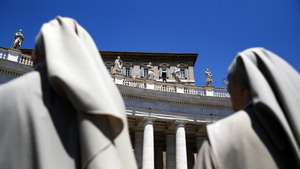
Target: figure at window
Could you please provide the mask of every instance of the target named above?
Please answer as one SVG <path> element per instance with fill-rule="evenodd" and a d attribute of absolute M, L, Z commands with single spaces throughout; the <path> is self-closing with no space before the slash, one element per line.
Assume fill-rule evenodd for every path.
<path fill-rule="evenodd" d="M 167 82 L 167 69 L 166 68 L 162 68 L 161 73 L 161 77 L 163 82 Z"/>

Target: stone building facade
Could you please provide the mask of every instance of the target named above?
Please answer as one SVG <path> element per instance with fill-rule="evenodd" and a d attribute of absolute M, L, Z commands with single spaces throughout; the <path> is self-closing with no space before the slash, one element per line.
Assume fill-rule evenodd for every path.
<path fill-rule="evenodd" d="M 198 87 L 194 85 L 194 65 L 197 58 L 197 54 L 154 53 L 128 52 L 100 52 L 109 72 L 113 72 L 115 61 L 119 55 L 122 62 L 121 73 L 112 74 L 112 78 L 117 85 L 123 97 L 126 107 L 126 112 L 128 119 L 131 140 L 139 169 L 191 169 L 194 164 L 195 157 L 202 142 L 207 137 L 206 130 L 206 125 L 225 117 L 232 113 L 229 95 L 225 88 L 205 87 Z M 0 48 L 0 84 L 6 82 L 34 69 L 31 57 L 31 49 L 25 49 L 17 50 L 13 49 Z M 153 77 L 148 76 L 150 72 L 153 72 Z"/>

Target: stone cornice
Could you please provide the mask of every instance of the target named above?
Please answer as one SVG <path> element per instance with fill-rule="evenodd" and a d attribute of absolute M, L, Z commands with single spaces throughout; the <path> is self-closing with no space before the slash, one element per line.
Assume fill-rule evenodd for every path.
<path fill-rule="evenodd" d="M 186 94 L 180 93 L 164 92 L 139 88 L 131 87 L 122 85 L 118 85 L 118 87 L 122 95 L 126 97 L 131 97 L 143 99 L 160 100 L 171 102 L 175 102 L 181 104 L 193 104 L 218 107 L 224 107 L 231 108 L 231 105 L 230 98 L 222 97 L 217 97 L 205 96 Z"/>

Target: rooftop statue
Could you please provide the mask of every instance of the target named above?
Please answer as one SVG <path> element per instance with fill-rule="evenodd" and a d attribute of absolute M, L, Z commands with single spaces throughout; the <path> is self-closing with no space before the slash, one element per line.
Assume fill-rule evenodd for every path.
<path fill-rule="evenodd" d="M 212 86 L 213 80 L 213 76 L 211 71 L 207 68 L 205 69 L 206 81 L 206 86 Z"/>
<path fill-rule="evenodd" d="M 13 43 L 11 48 L 14 49 L 19 49 L 23 43 L 24 39 L 24 36 L 22 32 L 22 29 L 19 29 L 19 31 L 15 33 Z"/>
<path fill-rule="evenodd" d="M 115 61 L 114 66 L 112 72 L 112 74 L 116 74 L 121 75 L 122 73 L 123 63 L 119 55 Z"/>

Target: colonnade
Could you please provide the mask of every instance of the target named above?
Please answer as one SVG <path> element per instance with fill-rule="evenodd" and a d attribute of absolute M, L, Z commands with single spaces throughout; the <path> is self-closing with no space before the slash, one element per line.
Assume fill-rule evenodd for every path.
<path fill-rule="evenodd" d="M 182 122 L 175 122 L 176 127 L 174 133 L 166 134 L 165 137 L 165 150 L 164 158 L 165 156 L 164 166 L 156 167 L 155 162 L 156 159 L 161 158 L 162 154 L 155 152 L 154 133 L 154 129 L 153 120 L 149 119 L 145 119 L 143 131 L 135 131 L 134 149 L 139 169 L 153 169 L 157 168 L 172 169 L 188 169 L 187 145 L 185 124 Z M 196 142 L 203 141 L 198 138 Z M 154 157 L 158 155 L 161 157 Z M 198 142 L 197 145 L 198 148 Z"/>

